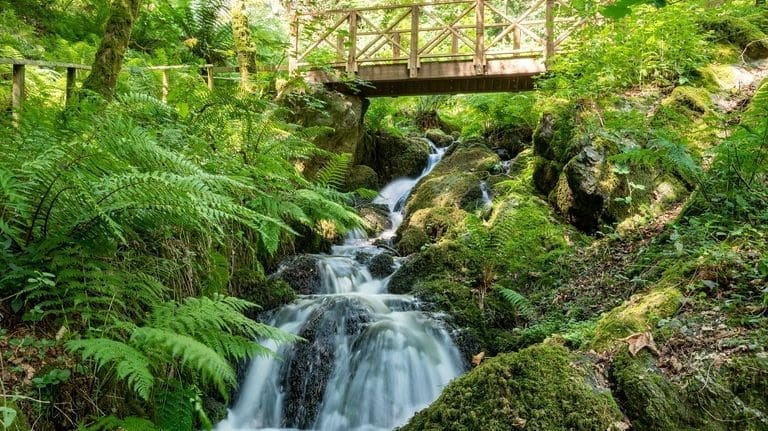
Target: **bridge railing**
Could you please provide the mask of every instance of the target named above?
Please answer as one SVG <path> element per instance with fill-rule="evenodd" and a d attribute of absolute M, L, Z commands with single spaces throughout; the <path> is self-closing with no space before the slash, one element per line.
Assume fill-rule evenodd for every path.
<path fill-rule="evenodd" d="M 488 60 L 532 57 L 549 58 L 573 31 L 585 23 L 586 19 L 580 18 L 567 0 L 522 0 L 514 3 L 494 0 L 448 0 L 437 3 L 428 3 L 347 9 L 292 12 L 291 39 L 289 70 L 294 71 L 302 68 L 325 67 L 340 69 L 354 75 L 364 65 L 406 64 L 411 77 L 417 77 L 420 65 L 425 62 L 454 61 L 472 61 L 476 74 L 484 74 Z"/>

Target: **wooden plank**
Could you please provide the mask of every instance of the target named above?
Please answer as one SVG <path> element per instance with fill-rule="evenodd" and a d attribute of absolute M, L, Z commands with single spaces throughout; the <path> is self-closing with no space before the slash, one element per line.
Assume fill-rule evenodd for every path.
<path fill-rule="evenodd" d="M 546 20 L 546 35 L 545 58 L 548 62 L 554 53 L 555 47 L 554 24 L 554 8 L 555 0 L 546 0 L 545 18 Z"/>
<path fill-rule="evenodd" d="M 65 92 L 65 106 L 68 106 L 72 102 L 76 88 L 76 79 L 77 69 L 73 67 L 67 68 Z"/>
<path fill-rule="evenodd" d="M 484 0 L 476 0 L 476 28 L 475 51 L 474 63 L 475 73 L 479 75 L 485 73 L 485 40 L 484 36 L 485 32 L 485 19 L 484 21 L 485 4 Z"/>
<path fill-rule="evenodd" d="M 206 72 L 207 84 L 210 92 L 214 90 L 214 76 L 213 67 L 209 66 L 205 68 Z"/>
<path fill-rule="evenodd" d="M 162 69 L 162 85 L 161 100 L 163 103 L 167 103 L 168 96 L 169 92 L 170 82 L 169 84 L 170 79 L 169 75 L 171 71 L 168 69 Z"/>
<path fill-rule="evenodd" d="M 401 41 L 400 32 L 395 32 L 393 35 L 393 40 L 392 38 L 393 43 L 392 45 L 393 53 L 392 51 L 393 59 L 399 59 L 401 54 L 401 45 L 400 47 Z"/>
<path fill-rule="evenodd" d="M 343 13 L 347 14 L 354 10 L 358 12 L 373 11 L 387 11 L 395 9 L 409 9 L 415 7 L 437 6 L 463 4 L 470 4 L 474 2 L 474 0 L 442 0 L 438 3 L 413 3 L 398 5 L 374 6 L 369 7 L 349 8 L 323 10 L 322 15 Z M 313 17 L 318 14 L 312 13 L 304 13 L 300 16 Z"/>
<path fill-rule="evenodd" d="M 17 127 L 21 119 L 21 110 L 23 102 L 25 98 L 25 64 L 13 64 L 12 73 L 12 103 L 13 121 Z"/>
<path fill-rule="evenodd" d="M 53 68 L 73 68 L 83 70 L 90 70 L 91 66 L 79 64 L 67 63 L 61 62 L 43 61 L 23 59 L 4 58 L 0 58 L 0 64 L 23 65 L 36 66 L 40 67 Z"/>
<path fill-rule="evenodd" d="M 419 30 L 420 6 L 413 6 L 411 10 L 411 29 L 410 56 L 408 66 L 409 74 L 409 78 L 414 78 L 418 76 L 419 62 L 419 51 L 418 47 L 419 43 Z"/>
<path fill-rule="evenodd" d="M 358 13 L 354 11 L 349 14 L 349 34 L 350 42 L 347 66 L 347 74 L 353 74 L 357 72 L 357 29 L 358 25 L 357 24 Z"/>

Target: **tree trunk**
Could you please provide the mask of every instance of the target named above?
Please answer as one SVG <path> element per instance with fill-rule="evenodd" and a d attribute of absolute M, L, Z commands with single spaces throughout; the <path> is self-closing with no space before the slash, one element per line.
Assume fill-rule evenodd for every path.
<path fill-rule="evenodd" d="M 83 84 L 83 88 L 99 93 L 109 101 L 113 97 L 119 73 L 122 67 L 123 59 L 129 43 L 132 27 L 139 12 L 141 0 L 113 0 L 111 14 L 107 22 L 105 33 L 95 57 L 91 72 Z"/>
<path fill-rule="evenodd" d="M 250 79 L 250 71 L 255 70 L 256 66 L 255 58 L 256 48 L 250 30 L 248 19 L 245 13 L 244 0 L 236 0 L 232 9 L 232 27 L 240 74 L 240 86 L 241 90 L 249 92 L 252 90 Z"/>

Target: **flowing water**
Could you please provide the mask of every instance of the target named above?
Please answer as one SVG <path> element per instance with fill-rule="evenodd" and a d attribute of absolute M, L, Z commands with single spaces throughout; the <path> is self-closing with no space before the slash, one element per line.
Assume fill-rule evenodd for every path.
<path fill-rule="evenodd" d="M 459 352 L 441 321 L 421 310 L 417 298 L 386 293 L 389 277 L 375 278 L 363 261 L 384 252 L 362 233 L 354 232 L 342 246 L 334 247 L 331 255 L 317 255 L 317 269 L 321 280 L 318 294 L 304 296 L 276 311 L 269 320 L 269 324 L 304 337 L 310 341 L 279 347 L 278 358 L 257 358 L 252 360 L 238 399 L 227 418 L 216 427 L 221 431 L 238 431 L 271 429 L 356 430 L 360 431 L 387 430 L 406 423 L 413 414 L 436 399 L 445 385 L 464 371 L 464 365 Z M 382 190 L 375 202 L 389 207 L 391 226 L 379 238 L 391 238 L 403 220 L 405 201 L 420 178 L 428 174 L 441 159 L 445 151 L 430 144 L 432 151 L 428 165 L 419 177 L 396 179 Z M 267 342 L 267 346 L 275 350 L 278 346 Z"/>

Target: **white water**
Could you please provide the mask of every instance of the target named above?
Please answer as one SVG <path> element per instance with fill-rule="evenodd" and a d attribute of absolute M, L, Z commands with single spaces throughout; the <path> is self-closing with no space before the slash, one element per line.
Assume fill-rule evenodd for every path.
<path fill-rule="evenodd" d="M 449 334 L 439 321 L 420 311 L 418 300 L 411 296 L 387 294 L 388 278 L 377 279 L 355 258 L 359 252 L 374 254 L 383 252 L 358 231 L 350 234 L 344 245 L 334 247 L 332 254 L 319 256 L 318 269 L 322 280 L 319 295 L 304 296 L 278 310 L 267 323 L 296 334 L 312 333 L 316 339 L 312 344 L 284 346 L 278 349 L 279 358 L 257 358 L 252 361 L 237 402 L 216 429 L 222 431 L 310 429 L 328 431 L 342 430 L 371 431 L 388 430 L 406 423 L 413 414 L 436 399 L 446 384 L 464 371 L 463 361 Z M 405 202 L 419 179 L 428 174 L 441 159 L 445 151 L 430 144 L 432 151 L 428 165 L 419 177 L 396 179 L 382 190 L 374 202 L 388 205 L 392 225 L 380 238 L 391 238 L 402 222 Z M 275 349 L 274 342 L 266 346 Z M 303 404 L 290 397 L 304 400 Z"/>

